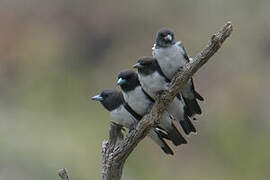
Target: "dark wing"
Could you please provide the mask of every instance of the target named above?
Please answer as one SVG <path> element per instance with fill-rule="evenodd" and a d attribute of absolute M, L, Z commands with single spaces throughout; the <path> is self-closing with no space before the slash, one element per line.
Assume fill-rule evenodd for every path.
<path fill-rule="evenodd" d="M 197 92 L 195 90 L 193 82 L 193 80 L 191 77 L 191 86 L 189 90 L 189 91 L 193 93 L 194 97 L 189 97 L 189 95 L 187 94 L 183 94 L 183 99 L 186 105 L 186 111 L 187 115 L 191 117 L 192 116 L 196 114 L 201 114 L 202 112 L 200 107 L 196 99 L 203 101 L 204 100 L 202 96 Z M 184 47 L 180 41 L 178 44 L 179 48 L 180 47 L 183 54 L 183 56 L 186 61 L 187 64 L 188 62 L 189 64 L 190 60 L 188 56 Z M 193 131 L 195 129 L 194 127 Z"/>
<path fill-rule="evenodd" d="M 184 58 L 188 64 L 189 60 L 190 61 L 185 49 L 181 42 L 177 45 L 181 48 L 181 49 L 183 53 Z"/>
<path fill-rule="evenodd" d="M 193 92 L 194 92 L 196 99 L 201 100 L 199 101 L 204 101 L 204 99 L 195 89 L 193 81 L 193 78 L 191 78 L 191 83 L 192 83 L 191 87 Z"/>

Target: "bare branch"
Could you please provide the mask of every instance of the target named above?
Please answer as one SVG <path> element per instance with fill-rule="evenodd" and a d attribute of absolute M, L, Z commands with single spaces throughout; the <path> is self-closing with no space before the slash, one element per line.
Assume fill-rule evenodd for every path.
<path fill-rule="evenodd" d="M 116 179 L 117 176 L 119 176 L 119 174 L 122 174 L 122 169 L 121 165 L 124 165 L 122 164 L 120 165 L 116 162 L 114 162 L 114 157 L 113 159 L 114 154 L 113 152 L 115 148 L 116 145 L 120 144 L 123 139 L 123 135 L 121 131 L 122 130 L 122 126 L 112 122 L 110 128 L 109 137 L 109 141 L 105 140 L 103 141 L 102 146 L 102 179 Z"/>
<path fill-rule="evenodd" d="M 221 46 L 224 41 L 229 37 L 232 31 L 232 26 L 231 22 L 227 22 L 217 33 L 213 35 L 208 43 L 202 51 L 197 54 L 193 61 L 187 64 L 181 69 L 176 73 L 170 85 L 169 89 L 161 94 L 157 99 L 154 105 L 149 113 L 143 117 L 144 118 L 140 121 L 135 129 L 128 133 L 125 139 L 119 142 L 121 135 L 121 130 L 115 125 L 111 124 L 110 135 L 110 141 L 103 141 L 102 148 L 102 165 L 103 169 L 102 174 L 102 180 L 120 180 L 122 175 L 122 170 L 125 162 L 127 158 L 140 141 L 146 136 L 150 129 L 159 123 L 160 116 L 169 104 L 173 100 L 176 95 L 192 76 L 214 55 Z"/>
<path fill-rule="evenodd" d="M 69 180 L 69 178 L 68 173 L 66 168 L 62 168 L 58 170 L 58 174 L 61 178 L 63 180 Z"/>

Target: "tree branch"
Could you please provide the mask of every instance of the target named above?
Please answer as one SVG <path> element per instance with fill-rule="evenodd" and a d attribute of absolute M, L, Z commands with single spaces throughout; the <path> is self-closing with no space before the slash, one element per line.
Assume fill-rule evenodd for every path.
<path fill-rule="evenodd" d="M 176 95 L 192 76 L 214 55 L 221 46 L 224 41 L 229 37 L 232 31 L 232 26 L 231 22 L 227 22 L 217 33 L 213 35 L 208 43 L 202 51 L 197 54 L 193 61 L 187 64 L 176 73 L 170 85 L 168 90 L 161 93 L 157 99 L 150 112 L 146 115 L 143 118 L 138 124 L 136 128 L 127 134 L 126 138 L 122 140 L 123 137 L 121 131 L 121 127 L 115 124 L 111 124 L 110 131 L 110 136 L 109 141 L 104 140 L 102 144 L 102 165 L 103 169 L 102 174 L 102 180 L 120 180 L 122 175 L 122 171 L 125 162 L 127 158 L 140 141 L 147 135 L 150 129 L 154 127 L 159 123 L 160 117 L 163 112 Z"/>
<path fill-rule="evenodd" d="M 119 176 L 119 174 L 122 174 L 122 169 L 123 169 L 121 165 L 125 164 L 118 164 L 116 160 L 115 162 L 113 157 L 114 155 L 114 150 L 116 145 L 121 143 L 121 142 L 123 139 L 123 135 L 121 131 L 122 130 L 122 126 L 119 125 L 113 122 L 112 122 L 110 127 L 109 140 L 110 141 L 105 140 L 103 141 L 102 146 L 102 179 L 117 179 L 117 176 Z"/>

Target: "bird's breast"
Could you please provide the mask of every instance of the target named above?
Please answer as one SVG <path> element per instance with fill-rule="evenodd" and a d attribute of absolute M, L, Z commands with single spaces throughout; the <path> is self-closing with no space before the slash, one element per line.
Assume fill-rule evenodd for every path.
<path fill-rule="evenodd" d="M 124 93 L 124 98 L 125 100 L 134 111 L 140 115 L 142 115 L 142 116 L 147 113 L 152 103 L 151 100 L 149 100 L 143 92 L 140 85 L 133 90 L 126 93 Z"/>
<path fill-rule="evenodd" d="M 110 112 L 111 117 L 116 121 L 116 123 L 128 128 L 132 127 L 137 121 L 125 108 L 122 104 L 121 106 L 120 106 L 116 109 Z"/>
<path fill-rule="evenodd" d="M 168 87 L 168 83 L 166 83 L 165 78 L 160 75 L 156 70 L 155 72 L 150 75 L 144 76 L 139 76 L 142 86 L 147 93 L 152 97 L 155 97 L 158 92 L 162 90 L 166 90 Z"/>
<path fill-rule="evenodd" d="M 164 74 L 170 79 L 172 79 L 173 76 L 176 72 L 181 66 L 185 65 L 184 57 L 183 56 L 182 51 L 179 46 L 174 45 L 172 46 L 167 48 L 163 48 L 153 49 L 153 55 L 157 60 Z"/>

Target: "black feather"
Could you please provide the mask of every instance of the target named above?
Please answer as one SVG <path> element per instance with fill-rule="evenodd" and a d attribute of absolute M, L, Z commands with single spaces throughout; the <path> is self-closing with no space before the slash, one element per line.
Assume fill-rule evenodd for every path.
<path fill-rule="evenodd" d="M 193 93 L 195 96 L 195 98 L 201 101 L 204 101 L 204 98 L 197 92 L 196 92 L 193 81 L 193 78 L 191 78 L 191 89 Z"/>
<path fill-rule="evenodd" d="M 185 120 L 181 120 L 180 122 L 181 126 L 183 129 L 185 133 L 186 134 L 188 135 L 192 132 L 196 133 L 197 132 L 196 129 L 186 114 L 185 116 Z"/>
<path fill-rule="evenodd" d="M 182 49 L 183 51 L 183 56 L 186 61 L 187 64 L 189 61 L 190 61 L 185 49 L 185 48 L 182 44 L 181 42 L 179 45 Z"/>
<path fill-rule="evenodd" d="M 165 133 L 165 132 L 162 132 L 166 130 L 160 129 L 159 131 L 158 129 L 155 129 L 155 132 L 159 135 L 159 137 L 170 140 L 170 139 L 169 137 L 168 134 Z M 158 127 L 159 128 L 159 127 Z M 163 131 L 162 131 L 163 130 Z"/>
<path fill-rule="evenodd" d="M 169 146 L 160 135 L 158 132 L 158 135 L 164 146 L 165 147 L 161 147 L 163 151 L 167 154 L 174 155 L 174 153 L 170 147 Z"/>
<path fill-rule="evenodd" d="M 201 114 L 202 112 L 200 107 L 196 99 L 191 99 L 183 97 L 186 107 L 185 110 L 186 108 L 186 112 L 189 117 L 191 117 L 196 114 Z"/>
<path fill-rule="evenodd" d="M 174 154 L 170 147 L 168 146 L 164 140 L 161 141 L 164 141 L 165 147 L 161 147 L 163 151 L 167 154 L 174 155 Z"/>
<path fill-rule="evenodd" d="M 195 95 L 196 99 L 201 100 L 199 101 L 204 101 L 204 99 L 199 93 L 195 91 Z"/>
<path fill-rule="evenodd" d="M 177 146 L 183 144 L 187 144 L 187 141 L 185 139 L 180 133 L 173 123 L 172 124 L 172 130 L 171 128 L 169 132 L 168 130 L 168 136 L 169 138 L 174 144 L 175 145 Z"/>

